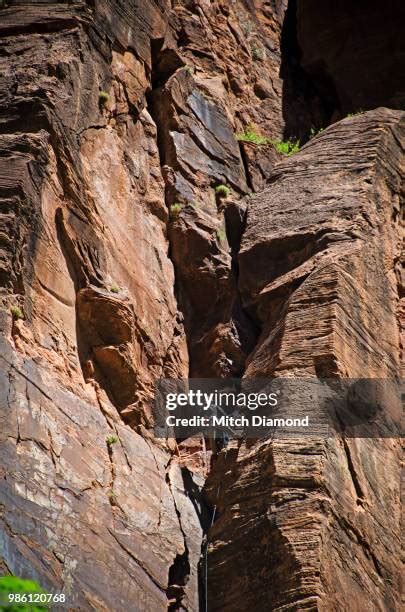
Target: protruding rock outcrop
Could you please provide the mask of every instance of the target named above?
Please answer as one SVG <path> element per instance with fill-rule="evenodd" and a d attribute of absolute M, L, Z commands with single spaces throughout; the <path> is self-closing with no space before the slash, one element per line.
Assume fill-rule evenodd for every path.
<path fill-rule="evenodd" d="M 399 378 L 402 350 L 398 304 L 403 291 L 399 273 L 402 248 L 398 211 L 403 181 L 404 113 L 381 109 L 333 125 L 286 162 L 280 163 L 269 178 L 270 187 L 251 198 L 247 211 L 247 221 L 239 255 L 240 269 L 239 284 L 244 305 L 263 328 L 256 347 L 250 356 L 244 377 L 292 376 L 296 377 Z M 219 517 L 210 532 L 209 597 L 211 610 L 233 610 L 241 597 L 247 608 L 263 610 L 305 609 L 341 610 L 344 600 L 355 610 L 367 608 L 399 610 L 401 517 L 400 512 L 400 441 L 392 439 L 346 439 L 344 432 L 330 439 L 278 440 L 239 445 L 235 443 L 223 453 L 208 478 L 207 491 Z"/>

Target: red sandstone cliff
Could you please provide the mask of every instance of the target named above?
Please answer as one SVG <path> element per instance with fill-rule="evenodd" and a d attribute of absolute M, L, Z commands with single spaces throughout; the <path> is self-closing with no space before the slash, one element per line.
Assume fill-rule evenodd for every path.
<path fill-rule="evenodd" d="M 401 207 L 403 199 L 405 94 L 401 79 L 404 51 L 401 46 L 402 2 L 329 2 L 240 0 L 105 0 L 62 2 L 9 0 L 0 4 L 0 80 L 3 92 L 0 127 L 0 572 L 35 578 L 46 590 L 65 591 L 71 610 L 208 610 L 400 610 L 400 448 L 398 439 L 314 439 L 232 444 L 219 454 L 209 475 L 195 445 L 154 439 L 151 410 L 155 381 L 161 377 L 294 376 L 396 378 L 401 371 Z M 291 137 L 307 142 L 300 152 L 286 159 L 269 143 Z M 236 135 L 252 126 L 268 143 L 238 142 Z M 232 192 L 225 200 L 214 193 L 217 184 L 227 184 Z M 208 536 L 207 581 L 200 561 Z M 309 141 L 311 127 L 325 130 Z M 216 505 L 216 520 L 207 532 Z"/>

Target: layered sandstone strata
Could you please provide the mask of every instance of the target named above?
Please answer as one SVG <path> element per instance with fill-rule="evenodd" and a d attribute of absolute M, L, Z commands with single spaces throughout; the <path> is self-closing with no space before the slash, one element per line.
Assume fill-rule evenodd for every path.
<path fill-rule="evenodd" d="M 249 358 L 244 377 L 359 378 L 399 378 L 401 369 L 401 320 L 397 317 L 403 292 L 401 269 L 403 232 L 400 223 L 400 204 L 404 168 L 403 157 L 405 118 L 402 112 L 381 109 L 356 117 L 348 118 L 326 130 L 290 159 L 277 165 L 269 179 L 269 187 L 249 200 L 246 216 L 246 226 L 239 254 L 240 271 L 239 284 L 244 306 L 261 327 L 261 336 Z M 209 562 L 210 610 L 236 609 L 240 597 L 251 610 L 333 610 L 400 610 L 401 500 L 401 449 L 399 439 L 347 438 L 344 429 L 328 439 L 281 439 L 235 444 L 222 453 L 207 483 L 208 492 L 219 516 L 210 533 Z"/>
<path fill-rule="evenodd" d="M 34 578 L 48 590 L 64 591 L 72 609 L 202 610 L 207 587 L 209 609 L 396 609 L 398 599 L 399 459 L 396 441 L 332 439 L 232 446 L 215 460 L 203 494 L 204 477 L 211 466 L 199 438 L 177 444 L 152 437 L 154 382 L 160 377 L 213 376 L 396 376 L 399 366 L 399 218 L 403 166 L 400 113 L 382 109 L 332 125 L 294 157 L 282 160 L 269 140 L 293 134 L 306 138 L 312 123 L 327 124 L 332 118 L 328 95 L 318 86 L 304 3 L 286 3 L 190 0 L 105 0 L 54 3 L 12 0 L 0 8 L 0 80 L 4 94 L 0 120 L 0 571 Z M 265 145 L 235 139 L 250 126 L 269 139 Z M 208 537 L 208 584 L 200 561 Z M 216 197 L 215 186 L 228 184 L 230 197 Z M 302 61 L 295 53 L 299 39 L 305 48 Z M 339 78 L 340 66 L 331 61 L 329 70 Z"/>

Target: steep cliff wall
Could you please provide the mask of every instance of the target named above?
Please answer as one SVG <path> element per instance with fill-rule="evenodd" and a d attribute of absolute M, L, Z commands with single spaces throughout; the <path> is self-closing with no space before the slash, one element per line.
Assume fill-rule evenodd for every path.
<path fill-rule="evenodd" d="M 400 212 L 403 175 L 403 112 L 380 109 L 333 124 L 295 155 L 285 159 L 270 142 L 292 135 L 306 139 L 311 125 L 319 127 L 339 118 L 330 105 L 330 91 L 319 86 L 310 27 L 313 3 L 220 0 L 103 0 L 54 3 L 12 0 L 0 7 L 0 79 L 4 93 L 0 126 L 0 571 L 34 578 L 46 588 L 65 592 L 72 609 L 120 610 L 277 609 L 399 609 L 399 451 L 397 441 L 332 439 L 232 446 L 218 455 L 202 491 L 209 466 L 200 439 L 180 444 L 153 438 L 151 409 L 155 381 L 161 377 L 214 376 L 397 376 L 400 366 Z M 369 94 L 361 80 L 338 110 L 345 113 Z M 386 97 L 379 95 L 378 104 L 399 108 L 400 87 L 394 77 Z M 329 61 L 327 74 L 341 84 L 341 64 Z M 201 554 L 208 536 L 208 581 L 201 567 Z M 386 19 L 395 24 L 401 15 L 394 3 Z M 228 185 L 231 194 L 224 198 L 215 192 L 217 185 Z M 249 130 L 263 139 L 235 138 Z M 215 504 L 218 518 L 206 534 Z"/>
<path fill-rule="evenodd" d="M 358 117 L 348 118 L 327 129 L 286 162 L 278 164 L 270 177 L 270 187 L 251 198 L 240 253 L 240 287 L 244 305 L 260 322 L 262 333 L 248 361 L 245 377 L 292 376 L 296 377 L 391 378 L 400 372 L 401 354 L 400 329 L 397 312 L 403 290 L 400 278 L 401 243 L 399 229 L 399 202 L 403 181 L 404 113 L 379 109 Z M 233 609 L 241 597 L 248 609 L 399 610 L 401 538 L 400 467 L 401 448 L 397 439 L 348 438 L 343 434 L 329 439 L 279 440 L 230 446 L 208 479 L 207 490 L 220 515 L 211 532 L 209 585 L 211 610 Z"/>

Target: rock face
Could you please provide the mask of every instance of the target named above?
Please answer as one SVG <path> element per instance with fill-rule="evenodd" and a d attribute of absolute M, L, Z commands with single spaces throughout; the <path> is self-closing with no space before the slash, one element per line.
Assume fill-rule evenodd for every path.
<path fill-rule="evenodd" d="M 131 601 L 144 610 L 165 609 L 170 601 L 183 601 L 188 609 L 198 608 L 197 568 L 201 543 L 199 521 L 185 493 L 180 467 L 172 459 L 172 448 L 155 445 L 146 432 L 139 434 L 124 423 L 131 423 L 140 430 L 148 423 L 154 379 L 165 374 L 180 376 L 187 374 L 187 351 L 173 289 L 174 269 L 167 255 L 166 211 L 155 124 L 144 107 L 151 34 L 157 30 L 159 10 L 151 2 L 144 14 L 120 12 L 120 5 L 101 4 L 95 13 L 83 3 L 75 5 L 18 7 L 2 10 L 2 75 L 4 90 L 8 92 L 2 112 L 1 161 L 1 276 L 2 280 L 1 365 L 1 558 L 11 572 L 34 577 L 48 589 L 65 590 L 73 609 L 126 609 Z M 127 39 L 128 18 L 145 39 Z M 10 305 L 21 307 L 25 320 L 10 321 Z M 134 46 L 140 57 L 125 49 Z M 106 102 L 98 93 L 108 90 Z"/>
<path fill-rule="evenodd" d="M 399 229 L 399 201 L 403 180 L 404 113 L 381 109 L 348 119 L 330 127 L 286 162 L 278 164 L 269 179 L 270 187 L 251 198 L 239 256 L 240 269 L 239 284 L 244 305 L 259 322 L 262 329 L 259 341 L 249 357 L 245 377 L 292 376 L 296 377 L 391 378 L 399 375 L 401 359 L 400 322 L 397 317 L 398 302 L 403 292 L 400 276 L 401 243 Z M 399 610 L 400 546 L 400 446 L 398 440 L 348 439 L 343 435 L 326 440 L 279 440 L 230 446 L 208 479 L 207 490 L 219 516 L 212 529 L 210 552 L 210 610 L 234 609 L 241 598 L 249 609 Z"/>
<path fill-rule="evenodd" d="M 317 86 L 317 52 L 327 59 L 328 73 L 339 84 L 340 114 L 352 109 L 344 99 L 343 56 L 329 58 L 330 49 L 311 45 L 314 3 L 204 0 L 103 0 L 52 3 L 12 0 L 0 4 L 0 79 L 4 93 L 0 119 L 0 572 L 35 578 L 46 590 L 64 591 L 71 609 L 86 610 L 302 610 L 399 610 L 399 450 L 397 440 L 347 439 L 343 433 L 333 439 L 232 443 L 211 462 L 200 439 L 177 442 L 154 439 L 152 408 L 155 381 L 163 377 L 398 377 L 401 364 L 400 206 L 403 177 L 403 112 L 382 108 L 333 124 L 295 155 L 284 159 L 270 142 L 292 134 L 304 137 L 313 118 L 332 121 L 328 92 Z M 374 99 L 363 81 L 350 72 L 351 104 L 364 99 L 396 108 L 401 91 L 396 79 L 398 53 L 393 56 L 391 85 Z M 399 23 L 401 7 L 386 6 L 388 23 Z M 247 130 L 264 137 L 262 145 L 241 136 Z M 342 18 L 327 41 L 341 37 Z M 291 96 L 302 84 L 303 95 L 291 106 Z M 228 196 L 214 188 L 228 186 Z M 203 569 L 207 549 L 208 577 Z"/>
<path fill-rule="evenodd" d="M 401 291 L 400 268 L 401 247 L 399 228 L 400 197 L 402 184 L 403 113 L 379 109 L 360 116 L 346 119 L 330 127 L 307 144 L 300 153 L 277 165 L 269 179 L 271 187 L 250 199 L 245 229 L 239 254 L 239 285 L 244 305 L 259 322 L 263 334 L 250 358 L 245 376 L 256 376 L 258 366 L 262 375 L 285 374 L 289 372 L 296 376 L 389 378 L 398 373 L 400 354 L 396 308 Z M 384 328 L 384 337 L 376 337 L 375 331 L 382 324 Z"/>

